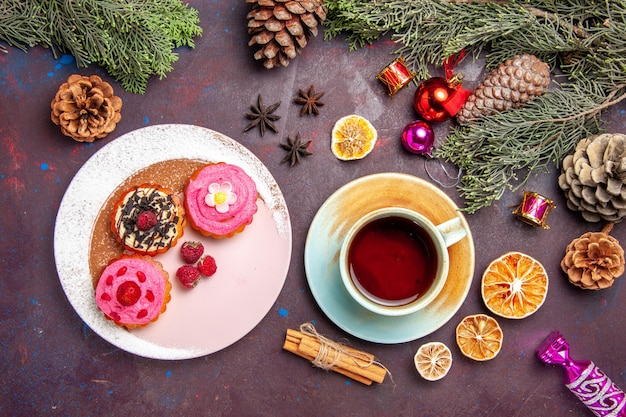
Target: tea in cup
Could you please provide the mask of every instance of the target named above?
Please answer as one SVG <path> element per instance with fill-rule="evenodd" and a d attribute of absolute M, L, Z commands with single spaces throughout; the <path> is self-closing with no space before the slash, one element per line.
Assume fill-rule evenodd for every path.
<path fill-rule="evenodd" d="M 352 298 L 368 310 L 382 315 L 395 316 L 411 314 L 425 307 L 438 296 L 445 284 L 449 268 L 448 247 L 457 242 L 468 234 L 460 217 L 456 217 L 437 226 L 421 214 L 409 209 L 397 207 L 389 207 L 373 211 L 360 218 L 349 230 L 341 246 L 339 264 L 342 281 Z"/>

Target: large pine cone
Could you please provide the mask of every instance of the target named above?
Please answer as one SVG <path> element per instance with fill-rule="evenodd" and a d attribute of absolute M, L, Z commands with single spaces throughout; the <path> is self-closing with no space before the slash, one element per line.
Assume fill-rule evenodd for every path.
<path fill-rule="evenodd" d="M 602 134 L 583 139 L 578 143 L 574 153 L 565 157 L 562 164 L 562 172 L 558 180 L 560 188 L 564 191 L 568 200 L 567 205 L 571 210 L 582 212 L 583 218 L 590 222 L 597 222 L 601 220 L 616 222 L 622 219 L 626 214 L 626 134 Z"/>
<path fill-rule="evenodd" d="M 109 83 L 105 82 L 98 76 L 83 76 L 75 74 L 69 77 L 66 82 L 61 85 L 51 103 L 51 119 L 55 124 L 60 126 L 63 134 L 70 137 L 79 142 L 92 142 L 96 139 L 103 138 L 115 129 L 116 125 L 121 119 L 122 99 L 114 95 L 113 87 Z"/>
<path fill-rule="evenodd" d="M 624 250 L 616 239 L 608 234 L 614 224 L 610 224 L 600 232 L 588 232 L 573 241 L 567 246 L 565 256 L 561 262 L 561 268 L 568 276 L 569 282 L 581 288 L 595 290 L 610 287 L 616 278 L 620 277 L 624 271 Z"/>
<path fill-rule="evenodd" d="M 470 124 L 483 117 L 507 110 L 522 107 L 526 102 L 543 94 L 548 88 L 550 81 L 550 69 L 547 63 L 530 54 L 524 54 L 515 56 L 501 64 L 488 75 L 482 83 L 474 90 L 455 117 L 460 124 Z"/>
<path fill-rule="evenodd" d="M 245 0 L 253 5 L 253 10 L 247 15 L 248 21 L 248 33 L 252 35 L 249 46 L 260 45 L 261 47 L 254 55 L 255 60 L 264 60 L 263 65 L 269 69 L 281 66 L 288 66 L 290 60 L 295 58 L 307 44 L 311 36 L 318 36 L 318 26 L 325 21 L 327 9 L 322 0 Z"/>

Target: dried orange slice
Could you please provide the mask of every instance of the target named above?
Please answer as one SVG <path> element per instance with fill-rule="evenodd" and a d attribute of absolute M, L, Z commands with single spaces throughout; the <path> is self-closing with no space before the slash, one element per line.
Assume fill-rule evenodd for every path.
<path fill-rule="evenodd" d="M 456 329 L 456 341 L 463 355 L 478 361 L 484 361 L 492 359 L 498 354 L 501 348 L 503 339 L 503 332 L 496 320 L 493 318 L 484 314 L 477 314 L 465 317 L 459 324 Z"/>
<path fill-rule="evenodd" d="M 534 313 L 545 301 L 548 289 L 548 277 L 545 269 L 537 260 L 525 254 L 517 252 L 509 252 L 491 262 L 483 274 L 481 285 L 481 292 L 484 303 L 491 312 L 502 317 L 514 319 L 521 319 Z"/>
<path fill-rule="evenodd" d="M 367 119 L 357 115 L 349 115 L 338 120 L 334 126 L 332 131 L 331 150 L 336 157 L 341 160 L 351 160 L 362 159 L 372 151 L 377 139 L 377 131 Z"/>
<path fill-rule="evenodd" d="M 444 377 L 448 372 L 452 365 L 452 355 L 450 349 L 444 344 L 440 342 L 430 342 L 420 346 L 414 357 L 415 366 L 420 375 L 425 379 L 431 381 L 435 381 Z"/>

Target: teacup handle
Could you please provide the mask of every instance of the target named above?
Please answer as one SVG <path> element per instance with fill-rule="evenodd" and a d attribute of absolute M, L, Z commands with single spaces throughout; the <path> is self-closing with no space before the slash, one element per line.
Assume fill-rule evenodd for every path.
<path fill-rule="evenodd" d="M 459 241 L 467 235 L 467 231 L 460 217 L 456 217 L 436 226 L 443 238 L 445 243 L 446 247 L 448 247 Z"/>

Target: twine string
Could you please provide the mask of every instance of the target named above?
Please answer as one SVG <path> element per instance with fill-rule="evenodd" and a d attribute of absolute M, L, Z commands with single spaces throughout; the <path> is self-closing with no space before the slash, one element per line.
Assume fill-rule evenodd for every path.
<path fill-rule="evenodd" d="M 345 345 L 336 342 L 318 333 L 312 323 L 305 323 L 300 326 L 300 331 L 306 335 L 314 338 L 319 342 L 320 346 L 319 352 L 316 357 L 312 360 L 313 365 L 325 370 L 329 370 L 338 363 L 342 357 L 348 358 L 356 365 L 362 368 L 366 368 L 374 364 L 379 366 L 385 370 L 391 376 L 389 370 L 372 356 L 364 352 L 353 350 L 351 351 L 347 350 Z"/>

